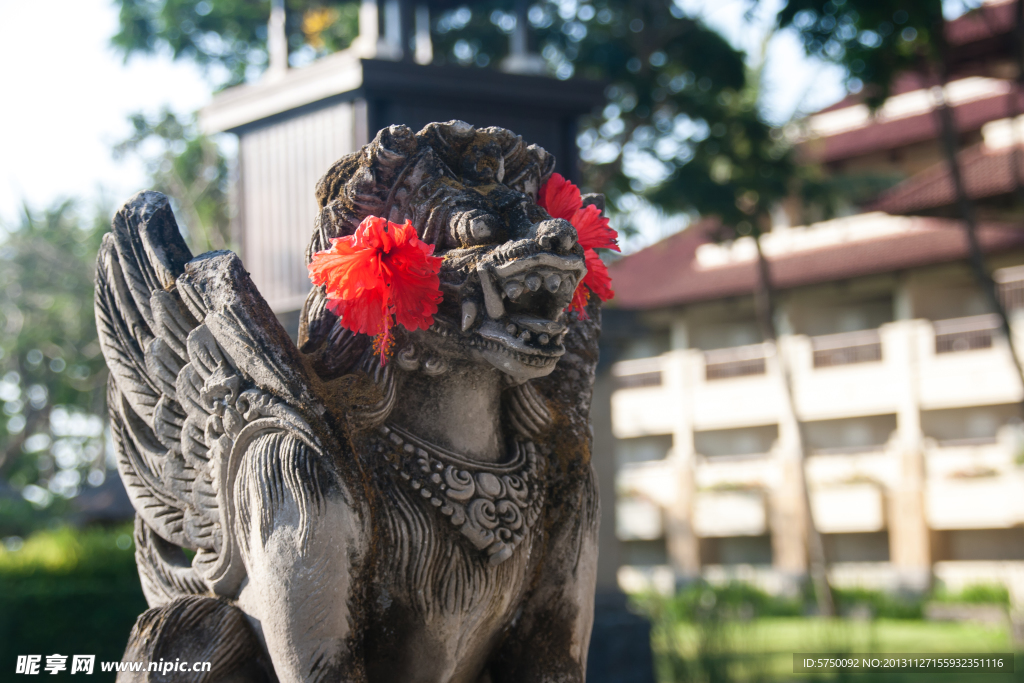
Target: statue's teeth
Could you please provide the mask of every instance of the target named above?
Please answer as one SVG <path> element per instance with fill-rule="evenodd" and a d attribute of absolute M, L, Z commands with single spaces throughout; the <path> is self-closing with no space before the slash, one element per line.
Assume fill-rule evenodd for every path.
<path fill-rule="evenodd" d="M 561 278 L 558 274 L 554 273 L 545 278 L 545 286 L 549 292 L 553 293 L 557 292 L 561 284 Z"/>
<path fill-rule="evenodd" d="M 529 332 L 525 330 L 519 335 L 519 339 L 524 342 L 525 342 L 529 341 L 531 336 Z"/>
<path fill-rule="evenodd" d="M 527 288 L 532 292 L 534 292 L 538 290 L 541 284 L 541 280 L 540 276 L 534 273 L 526 277 L 525 282 Z"/>
<path fill-rule="evenodd" d="M 542 345 L 546 345 L 547 344 L 549 340 L 549 336 L 546 334 L 540 334 L 538 338 L 538 342 Z"/>
<path fill-rule="evenodd" d="M 517 300 L 522 293 L 524 289 L 521 283 L 514 281 L 507 282 L 504 287 L 504 292 L 509 299 L 513 301 Z"/>
<path fill-rule="evenodd" d="M 506 327 L 506 332 L 510 335 L 514 336 L 517 334 L 518 330 L 517 326 L 513 323 L 509 323 Z"/>
<path fill-rule="evenodd" d="M 478 313 L 478 309 L 475 302 L 467 300 L 462 305 L 462 331 L 464 332 L 468 331 L 475 321 Z"/>

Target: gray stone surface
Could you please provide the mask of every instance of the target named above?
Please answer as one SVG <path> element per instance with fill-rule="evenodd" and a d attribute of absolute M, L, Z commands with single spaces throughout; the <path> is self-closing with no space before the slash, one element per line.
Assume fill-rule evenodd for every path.
<path fill-rule="evenodd" d="M 120 681 L 303 681 L 501 683 L 584 681 L 593 614 L 599 503 L 592 469 L 589 415 L 600 323 L 596 300 L 583 321 L 563 311 L 585 269 L 573 226 L 550 217 L 535 204 L 537 190 L 551 173 L 553 158 L 506 130 L 453 123 L 429 125 L 417 134 L 399 125 L 382 130 L 366 148 L 335 163 L 315 189 L 320 210 L 306 259 L 370 215 L 411 222 L 444 259 L 441 277 L 444 300 L 430 330 L 398 333 L 394 357 L 382 368 L 367 337 L 348 332 L 326 307 L 323 292 L 312 288 L 300 321 L 298 346 L 291 341 L 232 252 L 213 252 L 193 258 L 182 241 L 165 196 L 141 192 L 119 211 L 98 259 L 96 310 L 103 350 L 111 371 L 109 405 L 119 470 L 136 511 L 136 558 L 150 610 L 141 616 L 129 640 L 126 661 L 211 661 L 213 673 L 120 674 Z"/>

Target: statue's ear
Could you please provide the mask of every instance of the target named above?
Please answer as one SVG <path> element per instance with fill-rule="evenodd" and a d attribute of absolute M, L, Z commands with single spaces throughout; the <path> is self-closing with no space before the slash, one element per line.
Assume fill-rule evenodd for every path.
<path fill-rule="evenodd" d="M 582 195 L 582 206 L 592 205 L 598 208 L 602 215 L 606 215 L 605 207 L 606 207 L 605 195 L 601 193 L 590 193 Z"/>

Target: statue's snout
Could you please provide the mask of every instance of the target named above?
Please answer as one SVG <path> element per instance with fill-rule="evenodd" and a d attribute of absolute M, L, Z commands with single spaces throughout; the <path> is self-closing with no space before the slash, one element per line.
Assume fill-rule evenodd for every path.
<path fill-rule="evenodd" d="M 563 219 L 551 219 L 540 222 L 536 227 L 536 240 L 543 249 L 561 254 L 568 254 L 575 246 L 577 242 L 577 234 L 575 228 L 567 221 Z"/>

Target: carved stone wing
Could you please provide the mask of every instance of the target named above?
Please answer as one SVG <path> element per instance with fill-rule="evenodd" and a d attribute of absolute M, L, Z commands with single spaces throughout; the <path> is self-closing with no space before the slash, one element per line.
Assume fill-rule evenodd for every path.
<path fill-rule="evenodd" d="M 167 198 L 156 192 L 141 192 L 116 214 L 111 233 L 105 236 L 97 262 L 96 315 L 102 349 L 111 372 L 108 400 L 119 470 L 137 514 L 136 535 L 138 562 L 145 592 L 152 607 L 188 594 L 235 595 L 245 574 L 237 537 L 232 484 L 248 444 L 268 433 L 285 432 L 317 455 L 324 451 L 311 424 L 319 426 L 321 418 L 295 346 L 255 288 L 237 256 L 229 252 L 211 252 L 193 259 L 180 235 Z M 180 548 L 196 551 L 190 563 Z"/>

